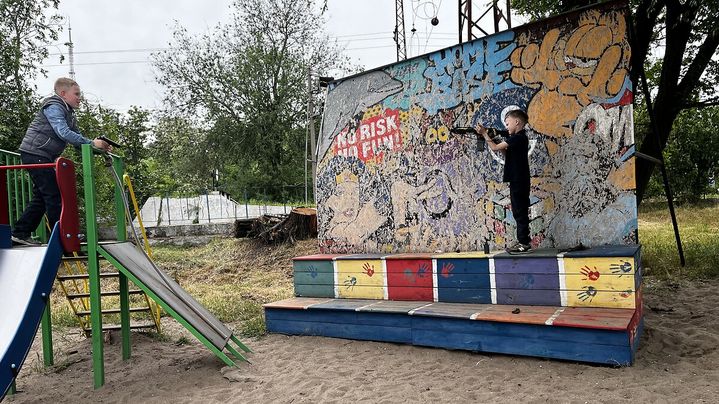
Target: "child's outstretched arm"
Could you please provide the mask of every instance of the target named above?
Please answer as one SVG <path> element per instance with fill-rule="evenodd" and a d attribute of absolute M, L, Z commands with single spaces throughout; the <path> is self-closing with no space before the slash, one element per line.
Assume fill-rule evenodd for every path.
<path fill-rule="evenodd" d="M 498 136 L 503 136 L 502 132 L 508 134 L 508 132 L 492 128 L 487 128 L 479 124 L 475 128 L 476 131 L 484 137 L 487 144 L 491 150 L 496 151 L 502 151 L 507 150 L 508 146 L 507 142 L 503 141 L 495 143 L 494 139 Z M 492 136 L 489 136 L 491 132 Z"/>

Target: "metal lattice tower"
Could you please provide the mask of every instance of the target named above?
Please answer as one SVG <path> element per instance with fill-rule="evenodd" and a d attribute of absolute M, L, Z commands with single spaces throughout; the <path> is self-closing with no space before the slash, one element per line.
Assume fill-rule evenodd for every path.
<path fill-rule="evenodd" d="M 481 32 L 483 36 L 491 35 L 479 26 L 480 21 L 491 11 L 493 16 L 494 28 L 495 33 L 500 31 L 500 21 L 504 20 L 507 26 L 507 29 L 511 28 L 511 17 L 510 0 L 506 0 L 506 14 L 498 4 L 500 0 L 493 0 L 489 8 L 485 11 L 475 20 L 472 16 L 472 0 L 458 0 L 459 39 L 459 43 L 464 42 L 463 37 L 463 30 L 466 26 L 466 41 L 470 41 L 481 36 L 476 34 L 477 31 Z"/>
<path fill-rule="evenodd" d="M 407 56 L 406 55 L 406 41 L 405 32 L 404 13 L 403 0 L 395 0 L 396 12 L 396 22 L 394 32 L 394 38 L 397 48 L 397 61 L 405 60 Z"/>
<path fill-rule="evenodd" d="M 69 39 L 67 43 L 64 44 L 68 47 L 68 52 L 69 66 L 70 68 L 69 73 L 69 77 L 74 80 L 75 80 L 74 57 L 74 46 L 72 41 L 71 32 L 71 27 L 68 22 L 68 29 Z"/>

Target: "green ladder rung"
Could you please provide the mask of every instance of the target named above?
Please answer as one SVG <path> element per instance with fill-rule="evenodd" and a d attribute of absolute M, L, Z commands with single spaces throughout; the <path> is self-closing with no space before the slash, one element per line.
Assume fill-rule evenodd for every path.
<path fill-rule="evenodd" d="M 104 309 L 100 312 L 104 315 L 107 314 L 117 314 L 121 313 L 121 309 L 117 308 L 113 309 Z M 132 307 L 134 308 L 129 308 L 128 312 L 139 312 L 148 311 L 151 309 L 148 307 Z M 91 314 L 91 311 L 79 311 L 75 314 L 78 316 L 87 316 Z"/>
<path fill-rule="evenodd" d="M 87 298 L 91 295 L 88 293 L 78 293 L 74 294 L 67 294 L 67 298 L 69 299 L 82 298 Z M 101 296 L 118 296 L 120 295 L 120 291 L 109 291 L 105 292 L 101 292 Z M 141 294 L 145 293 L 143 291 L 138 289 L 139 290 L 130 290 L 129 289 L 128 294 Z"/>
<path fill-rule="evenodd" d="M 89 275 L 87 274 L 73 274 L 71 275 L 59 275 L 58 274 L 57 279 L 61 281 L 70 280 L 85 279 L 89 279 Z M 115 277 L 119 276 L 119 272 L 103 272 L 105 273 L 100 273 L 100 278 Z"/>
<path fill-rule="evenodd" d="M 154 328 L 156 327 L 154 323 L 149 323 L 145 324 L 140 324 L 130 325 L 130 329 L 145 329 Z M 102 327 L 103 332 L 104 331 L 108 331 L 121 330 L 121 325 L 107 325 Z M 93 330 L 90 328 L 84 328 L 85 332 L 89 333 Z"/>

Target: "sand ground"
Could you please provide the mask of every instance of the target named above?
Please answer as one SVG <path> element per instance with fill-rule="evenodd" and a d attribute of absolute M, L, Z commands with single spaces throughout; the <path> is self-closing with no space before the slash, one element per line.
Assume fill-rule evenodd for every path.
<path fill-rule="evenodd" d="M 226 367 L 173 320 L 163 319 L 167 337 L 159 338 L 144 334 L 133 334 L 133 358 L 121 361 L 119 335 L 113 333 L 105 347 L 106 385 L 98 390 L 92 390 L 90 342 L 72 328 L 55 331 L 56 365 L 45 370 L 40 365 L 40 341 L 37 337 L 17 384 L 20 393 L 6 399 L 7 403 L 50 402 L 206 403 L 223 402 L 253 403 L 276 402 L 344 403 L 349 402 L 389 403 L 424 402 L 662 402 L 670 403 L 719 402 L 719 280 L 685 282 L 674 284 L 645 278 L 645 329 L 634 367 L 617 368 L 543 359 L 445 350 L 404 345 L 314 337 L 293 337 L 274 335 L 244 341 L 255 351 L 249 355 L 253 365 L 241 364 L 239 369 Z"/>

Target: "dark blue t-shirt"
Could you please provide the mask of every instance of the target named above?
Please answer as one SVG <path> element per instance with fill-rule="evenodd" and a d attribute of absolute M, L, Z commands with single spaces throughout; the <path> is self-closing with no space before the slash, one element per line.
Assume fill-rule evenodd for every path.
<path fill-rule="evenodd" d="M 512 182 L 521 183 L 530 181 L 529 163 L 528 159 L 529 141 L 524 129 L 504 139 L 508 146 L 505 153 L 505 165 L 503 179 L 504 182 Z"/>

